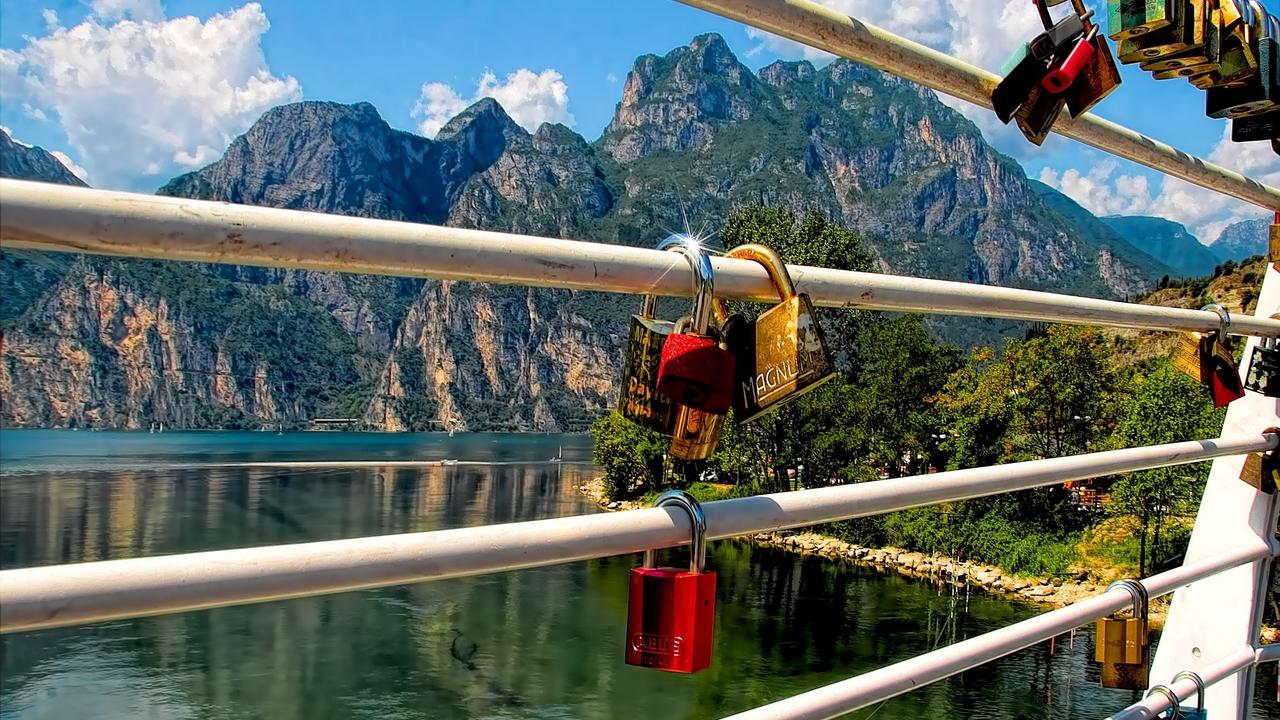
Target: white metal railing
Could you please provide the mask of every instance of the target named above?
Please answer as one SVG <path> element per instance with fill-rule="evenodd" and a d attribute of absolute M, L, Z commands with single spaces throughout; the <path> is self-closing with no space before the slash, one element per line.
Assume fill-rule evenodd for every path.
<path fill-rule="evenodd" d="M 654 508 L 624 512 L 406 534 L 18 569 L 0 572 L 0 633 L 282 599 L 536 567 L 680 545 L 690 540 L 687 518 L 678 508 Z M 704 505 L 708 539 L 727 538 L 885 513 L 914 507 L 1062 483 L 1066 481 L 1274 449 L 1280 446 L 1280 436 L 1268 434 L 1142 447 L 713 502 Z"/>
<path fill-rule="evenodd" d="M 845 680 L 731 716 L 724 720 L 823 720 L 839 716 L 979 666 L 1132 606 L 1134 596 L 1124 588 L 1118 587 L 1083 601 Z M 1272 557 L 1277 550 L 1266 542 L 1248 546 L 1141 580 L 1151 598 L 1167 594 L 1183 586 L 1239 565 Z"/>
<path fill-rule="evenodd" d="M 0 179 L 0 246 L 145 258 L 475 281 L 621 293 L 690 296 L 694 293 L 686 260 L 677 254 L 624 246 L 109 191 Z M 1219 328 L 1221 320 L 1214 312 L 1143 305 L 976 284 L 790 265 L 798 291 L 809 293 L 817 305 L 1150 329 L 1209 331 Z M 718 257 L 713 260 L 717 296 L 776 302 L 776 292 L 762 266 L 751 261 Z M 1280 321 L 1232 315 L 1231 332 L 1280 338 Z"/>
<path fill-rule="evenodd" d="M 1196 672 L 1205 688 L 1257 664 L 1274 660 L 1272 656 L 1277 645 L 1269 645 L 1261 648 L 1245 647 L 1208 665 Z M 1173 703 L 1167 696 L 1158 693 L 1149 695 L 1140 701 L 1111 716 L 1108 720 L 1149 720 L 1170 709 Z M 1193 679 L 1186 678 L 1178 681 L 1161 683 L 1170 689 L 1181 701 L 1180 706 L 1196 705 L 1198 692 L 1202 689 Z"/>
<path fill-rule="evenodd" d="M 990 110 L 991 94 L 1001 77 L 809 0 L 681 0 L 679 1 L 834 54 L 866 64 Z M 1089 112 L 1073 120 L 1064 115 L 1052 125 L 1054 132 L 1212 190 L 1280 212 L 1280 190 L 1174 148 Z"/>

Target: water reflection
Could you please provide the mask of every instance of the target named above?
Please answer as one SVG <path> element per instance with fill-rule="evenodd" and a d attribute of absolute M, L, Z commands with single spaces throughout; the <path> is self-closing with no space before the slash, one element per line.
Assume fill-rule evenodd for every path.
<path fill-rule="evenodd" d="M 1037 609 L 964 589 L 943 588 L 735 542 L 713 543 L 708 564 L 719 572 L 716 662 L 709 671 L 689 678 L 630 667 L 621 662 L 628 570 L 638 558 L 617 558 L 480 577 L 0 637 L 0 716 L 7 718 L 504 718 L 714 718 L 810 689 L 1029 617 Z M 528 520 L 594 511 L 575 489 L 593 473 L 589 466 L 545 463 L 565 443 L 565 457 L 581 452 L 585 438 L 522 440 L 516 449 L 480 436 L 449 452 L 502 455 L 510 464 L 302 471 L 255 468 L 171 468 L 162 450 L 147 450 L 151 467 L 73 472 L 30 464 L 0 478 L 0 562 L 5 568 Z M 851 717 L 1094 718 L 1127 704 L 1134 694 L 1099 689 L 1091 661 L 1092 638 L 1085 633 L 1060 639 L 1053 655 L 1046 644 Z M 331 449 L 322 435 L 296 453 L 297 457 L 327 458 Z M 409 450 L 378 446 L 374 437 L 365 456 L 402 458 Z M 234 446 L 238 435 L 228 433 L 219 442 Z"/>

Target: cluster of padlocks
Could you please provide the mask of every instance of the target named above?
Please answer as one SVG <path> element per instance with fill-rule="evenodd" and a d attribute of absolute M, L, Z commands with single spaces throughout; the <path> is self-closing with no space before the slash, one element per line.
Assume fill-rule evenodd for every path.
<path fill-rule="evenodd" d="M 635 423 L 670 437 L 669 455 L 687 463 L 704 460 L 714 452 L 731 408 L 736 422 L 749 422 L 812 389 L 834 376 L 835 368 L 809 296 L 796 292 L 784 262 L 772 249 L 759 245 L 742 245 L 729 251 L 726 256 L 756 261 L 765 267 L 779 294 L 780 302 L 754 319 L 730 312 L 723 300 L 715 297 L 712 265 L 706 249 L 695 238 L 673 234 L 657 247 L 683 254 L 692 268 L 696 293 L 692 314 L 671 322 L 654 317 L 656 297 L 646 295 L 640 314 L 632 318 L 619 407 L 621 414 Z M 626 663 L 670 671 L 692 673 L 710 666 L 714 620 L 715 572 L 704 572 L 705 524 L 697 500 L 675 489 L 661 496 L 656 505 L 676 504 L 688 512 L 694 531 L 689 570 L 654 566 L 653 552 L 647 552 L 643 567 L 631 570 Z"/>
<path fill-rule="evenodd" d="M 1108 0 L 1107 36 L 1118 44 L 1115 57 L 1082 0 L 1070 0 L 1074 12 L 1055 22 L 1048 10 L 1069 0 L 1033 0 L 1044 25 L 1044 32 L 1018 49 L 1002 68 L 1003 79 L 992 94 L 995 113 L 1006 123 L 1014 119 L 1026 137 L 1039 146 L 1065 107 L 1074 119 L 1106 96 L 1122 82 L 1114 58 L 1125 64 L 1137 63 L 1158 80 L 1185 78 L 1194 86 L 1206 91 L 1206 114 L 1210 117 L 1231 120 L 1233 142 L 1271 141 L 1273 150 L 1280 154 L 1280 19 L 1270 15 L 1258 0 Z"/>
<path fill-rule="evenodd" d="M 1201 309 L 1214 311 L 1222 319 L 1219 329 L 1208 333 L 1190 332 L 1181 335 L 1170 359 L 1174 366 L 1207 388 L 1215 407 L 1223 407 L 1244 396 L 1245 389 L 1270 397 L 1280 397 L 1280 349 L 1272 339 L 1263 339 L 1253 348 L 1245 378 L 1240 378 L 1228 330 L 1231 324 L 1231 313 L 1220 304 L 1210 304 Z"/>
<path fill-rule="evenodd" d="M 656 297 L 645 296 L 640 314 L 632 318 L 619 407 L 624 418 L 670 437 L 670 456 L 688 462 L 706 460 L 714 451 L 731 408 L 737 422 L 748 422 L 834 377 L 835 369 L 809 296 L 796 291 L 782 258 L 762 245 L 743 245 L 728 251 L 727 256 L 762 263 L 778 291 L 780 302 L 753 320 L 730 312 L 723 300 L 715 297 L 712 265 L 706 249 L 694 238 L 673 234 L 657 247 L 683 254 L 692 268 L 696 293 L 692 314 L 671 322 L 655 318 Z M 714 623 L 716 574 L 705 570 L 705 517 L 696 499 L 681 490 L 670 490 L 659 497 L 656 506 L 677 505 L 688 514 L 693 531 L 689 569 L 655 566 L 655 553 L 646 551 L 643 566 L 631 570 L 625 659 L 628 664 L 690 674 L 710 666 Z M 1221 305 L 1208 306 L 1222 318 L 1220 328 L 1212 333 L 1185 333 L 1173 355 L 1173 364 L 1205 386 L 1219 407 L 1243 396 L 1246 388 L 1270 397 L 1280 397 L 1280 344 L 1270 339 L 1255 346 L 1246 380 L 1239 377 L 1230 345 L 1230 313 Z M 1147 687 L 1149 658 L 1146 591 L 1139 582 L 1128 580 L 1121 583 L 1135 595 L 1134 614 L 1130 619 L 1103 618 L 1097 624 L 1097 655 L 1104 687 L 1139 689 Z M 1280 471 L 1280 454 L 1251 455 L 1240 478 L 1266 492 L 1274 492 Z M 1197 717 L 1195 709 L 1183 709 L 1183 717 Z M 1172 693 L 1162 685 L 1154 690 Z"/>
<path fill-rule="evenodd" d="M 669 455 L 684 462 L 706 460 L 715 450 L 730 408 L 738 422 L 748 422 L 834 377 L 835 369 L 809 296 L 796 292 L 783 260 L 772 250 L 760 245 L 743 245 L 728 251 L 727 257 L 755 260 L 765 266 L 780 295 L 780 303 L 751 321 L 739 314 L 730 315 L 724 301 L 715 297 L 713 272 L 708 252 L 696 239 L 674 234 L 661 242 L 658 248 L 682 253 L 692 266 L 696 294 L 692 314 L 671 322 L 654 317 L 656 298 L 646 295 L 640 315 L 632 317 L 619 406 L 620 413 L 633 422 L 671 438 Z"/>

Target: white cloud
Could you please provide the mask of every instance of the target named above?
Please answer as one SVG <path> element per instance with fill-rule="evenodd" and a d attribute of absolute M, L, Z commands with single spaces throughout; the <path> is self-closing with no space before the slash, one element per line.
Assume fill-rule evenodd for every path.
<path fill-rule="evenodd" d="M 202 22 L 193 16 L 165 20 L 157 0 L 97 0 L 92 5 L 94 15 L 72 28 L 55 27 L 44 37 L 27 38 L 27 44 L 19 50 L 0 49 L 0 99 L 28 102 L 34 111 L 55 116 L 76 152 L 98 182 L 107 187 L 143 186 L 167 179 L 168 175 L 211 160 L 270 106 L 301 99 L 301 89 L 295 78 L 274 76 L 268 68 L 259 41 L 270 25 L 261 7 L 254 2 Z"/>
<path fill-rule="evenodd" d="M 1109 158 L 1089 168 L 1084 174 L 1073 167 L 1060 174 L 1051 168 L 1044 168 L 1040 175 L 1041 182 L 1060 190 L 1096 215 L 1123 215 L 1144 214 L 1151 206 L 1152 198 L 1148 189 L 1146 176 L 1115 175 L 1119 167 L 1119 161 Z"/>
<path fill-rule="evenodd" d="M 1048 167 L 1041 172 L 1041 181 L 1060 190 L 1096 214 L 1127 214 L 1160 216 L 1185 225 L 1202 243 L 1212 243 L 1227 224 L 1259 216 L 1259 208 L 1253 204 L 1231 198 L 1176 178 L 1164 177 L 1157 193 L 1149 189 L 1146 176 L 1118 173 L 1119 161 L 1108 159 L 1083 174 L 1072 168 L 1060 174 Z M 1222 137 L 1209 156 L 1209 160 L 1273 186 L 1280 185 L 1280 159 L 1261 143 L 1233 143 L 1230 139 L 1230 127 L 1226 124 Z"/>
<path fill-rule="evenodd" d="M 970 63 L 995 71 L 1016 47 L 1041 30 L 1039 19 L 1025 0 L 897 0 L 891 3 L 880 0 L 815 0 L 820 4 L 842 13 L 893 32 Z M 830 61 L 832 55 L 751 27 L 747 34 L 765 47 L 785 57 L 802 58 L 817 62 Z"/>
<path fill-rule="evenodd" d="M 93 14 L 104 20 L 111 20 L 130 19 L 140 21 L 160 21 L 165 18 L 159 0 L 93 0 L 90 4 Z"/>
<path fill-rule="evenodd" d="M 87 173 L 83 167 L 76 163 L 65 153 L 61 151 L 55 150 L 49 153 L 54 157 L 70 171 L 74 175 L 83 181 L 88 182 L 88 177 Z"/>
<path fill-rule="evenodd" d="M 574 117 L 568 110 L 568 90 L 561 74 L 552 68 L 538 73 L 522 68 L 509 74 L 501 84 L 493 72 L 485 72 L 471 98 L 465 99 L 450 86 L 443 83 L 430 83 L 422 85 L 421 94 L 411 113 L 412 117 L 421 119 L 419 130 L 424 136 L 433 137 L 446 122 L 471 104 L 485 97 L 495 98 L 515 122 L 532 132 L 545 122 L 574 125 Z"/>

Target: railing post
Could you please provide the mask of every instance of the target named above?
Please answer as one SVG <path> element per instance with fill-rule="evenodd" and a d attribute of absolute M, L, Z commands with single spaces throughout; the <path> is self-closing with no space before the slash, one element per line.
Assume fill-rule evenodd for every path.
<path fill-rule="evenodd" d="M 1180 670 L 1196 670 L 1244 645 L 1257 645 L 1271 560 L 1265 559 L 1229 570 L 1210 579 L 1176 591 L 1150 674 L 1152 683 L 1166 683 Z M 1264 494 L 1239 479 L 1245 456 L 1231 456 L 1214 460 L 1189 543 L 1185 562 L 1191 562 L 1260 538 L 1275 545 L 1277 496 Z M 1254 671 L 1253 666 L 1208 688 L 1205 704 L 1211 718 L 1247 718 L 1252 700 Z M 1280 424 L 1280 400 L 1250 392 L 1229 406 L 1223 432 L 1258 432 Z M 1264 318 L 1280 311 L 1280 274 L 1274 265 L 1268 265 L 1255 316 Z M 1241 372 L 1245 372 L 1257 338 L 1251 338 L 1245 349 Z"/>

